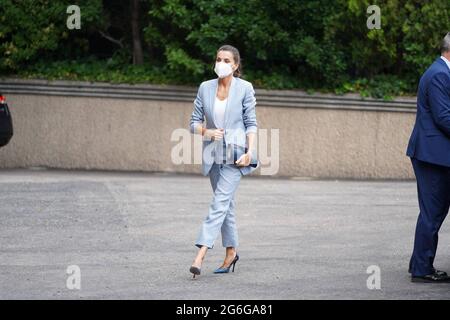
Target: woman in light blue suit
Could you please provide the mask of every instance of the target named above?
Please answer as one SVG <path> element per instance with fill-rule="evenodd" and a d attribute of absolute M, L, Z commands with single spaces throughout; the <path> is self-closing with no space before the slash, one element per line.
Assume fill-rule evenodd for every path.
<path fill-rule="evenodd" d="M 189 271 L 195 275 L 199 275 L 204 257 L 208 249 L 212 249 L 220 231 L 222 235 L 222 245 L 227 249 L 223 264 L 213 273 L 227 273 L 234 268 L 239 256 L 236 251 L 238 244 L 238 236 L 236 227 L 234 194 L 239 184 L 242 175 L 246 175 L 256 170 L 259 166 L 255 149 L 256 145 L 257 124 L 255 111 L 256 101 L 252 84 L 240 78 L 241 71 L 239 50 L 229 45 L 224 45 L 218 49 L 216 56 L 215 72 L 219 77 L 214 79 L 201 83 L 194 104 L 194 108 L 190 121 L 190 127 L 191 133 L 203 135 L 202 175 L 209 175 L 211 184 L 214 194 L 209 210 L 208 216 L 204 220 L 195 245 L 200 248 Z"/>

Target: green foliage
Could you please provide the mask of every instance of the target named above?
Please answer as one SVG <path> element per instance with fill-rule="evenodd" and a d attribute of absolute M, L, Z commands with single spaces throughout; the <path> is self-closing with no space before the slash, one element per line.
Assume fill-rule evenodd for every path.
<path fill-rule="evenodd" d="M 414 85 L 414 81 L 407 81 L 399 78 L 399 77 L 391 75 L 378 75 L 369 79 L 367 78 L 358 79 L 343 83 L 340 87 L 335 88 L 335 94 L 354 93 L 359 93 L 363 97 L 372 97 L 387 100 L 391 100 L 396 96 L 400 96 L 408 94 L 412 94 L 410 90 Z"/>
<path fill-rule="evenodd" d="M 149 83 L 172 84 L 182 84 L 181 82 L 171 79 L 166 76 L 167 72 L 164 72 L 164 68 L 148 64 L 140 65 L 132 65 L 124 64 L 114 58 L 110 58 L 106 62 L 95 59 L 77 60 L 69 60 L 50 62 L 40 62 L 27 69 L 20 71 L 16 74 L 22 78 L 42 78 L 52 80 L 62 79 L 82 81 L 92 81 L 116 83 Z"/>
<path fill-rule="evenodd" d="M 75 53 L 80 54 L 87 50 L 87 43 L 85 30 L 91 25 L 95 24 L 95 20 L 101 15 L 101 0 L 81 0 L 76 2 L 82 9 L 82 31 L 69 31 L 66 26 L 68 1 L 57 0 L 22 0 L 18 1 L 12 0 L 1 0 L 0 11 L 0 70 L 17 71 L 41 59 L 67 56 L 67 51 L 74 49 Z"/>
<path fill-rule="evenodd" d="M 175 76 L 183 77 L 185 75 L 190 75 L 198 78 L 204 74 L 204 64 L 200 61 L 191 57 L 181 48 L 173 47 L 168 46 L 165 53 L 167 61 L 167 65 L 168 71 L 172 73 Z"/>
<path fill-rule="evenodd" d="M 449 29 L 450 13 L 450 2 L 439 0 L 338 0 L 331 2 L 327 0 L 303 1 L 279 0 L 250 0 L 244 1 L 206 0 L 142 0 L 140 21 L 145 59 L 145 65 L 133 66 L 128 7 L 130 1 L 108 0 L 77 0 L 82 12 L 82 29 L 74 31 L 66 28 L 68 2 L 63 0 L 0 0 L 0 71 L 4 74 L 34 77 L 117 82 L 142 82 L 198 85 L 200 81 L 214 77 L 213 66 L 216 51 L 222 44 L 232 44 L 240 50 L 244 77 L 259 87 L 278 89 L 297 89 L 328 91 L 337 93 L 358 92 L 362 95 L 387 99 L 399 95 L 414 93 L 421 74 L 439 54 L 438 47 L 440 40 Z M 375 4 L 381 8 L 381 30 L 368 30 L 366 23 L 368 17 L 367 6 Z M 98 36 L 101 30 L 122 41 L 120 46 Z"/>

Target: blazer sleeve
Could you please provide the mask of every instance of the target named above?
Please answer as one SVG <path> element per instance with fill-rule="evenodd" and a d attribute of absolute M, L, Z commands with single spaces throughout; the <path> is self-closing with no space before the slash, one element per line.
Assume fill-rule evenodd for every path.
<path fill-rule="evenodd" d="M 246 130 L 245 133 L 247 134 L 251 132 L 257 133 L 256 105 L 255 92 L 252 83 L 251 85 L 247 86 L 244 100 L 243 105 L 243 117 L 244 125 Z"/>
<path fill-rule="evenodd" d="M 197 95 L 194 101 L 194 108 L 191 116 L 190 123 L 190 132 L 192 133 L 196 133 L 195 129 L 199 124 L 203 124 L 204 118 L 204 108 L 203 87 L 203 82 L 199 87 Z"/>
<path fill-rule="evenodd" d="M 429 88 L 429 100 L 431 112 L 433 119 L 435 123 L 446 135 L 450 136 L 450 80 L 448 74 L 441 72 L 435 75 L 432 79 Z"/>

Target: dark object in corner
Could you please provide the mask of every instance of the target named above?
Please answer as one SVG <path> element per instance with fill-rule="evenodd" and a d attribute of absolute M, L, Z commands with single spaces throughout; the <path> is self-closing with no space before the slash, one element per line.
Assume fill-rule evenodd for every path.
<path fill-rule="evenodd" d="M 0 94 L 0 147 L 2 147 L 8 144 L 11 139 L 13 135 L 13 127 L 11 114 L 5 99 L 3 95 Z"/>

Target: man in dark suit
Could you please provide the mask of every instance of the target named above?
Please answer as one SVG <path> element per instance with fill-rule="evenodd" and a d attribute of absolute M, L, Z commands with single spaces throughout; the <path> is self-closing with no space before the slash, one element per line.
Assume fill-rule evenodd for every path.
<path fill-rule="evenodd" d="M 431 66 L 425 71 L 420 80 L 417 97 L 417 112 L 415 125 L 408 145 L 407 154 L 411 159 L 417 182 L 417 188 L 420 211 L 416 228 L 413 254 L 410 261 L 409 270 L 412 282 L 450 282 L 450 278 L 445 272 L 436 270 L 433 265 L 438 243 L 438 232 L 449 210 L 450 202 L 450 31 L 444 38 L 441 44 L 441 57 L 437 58 Z"/>

